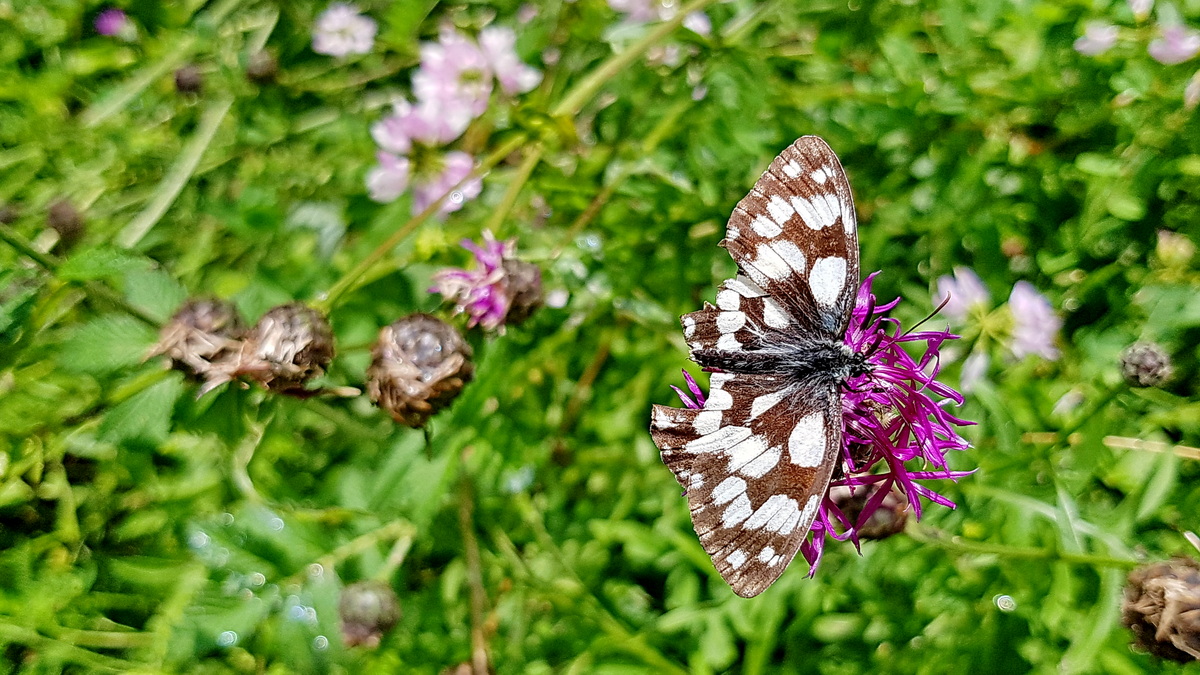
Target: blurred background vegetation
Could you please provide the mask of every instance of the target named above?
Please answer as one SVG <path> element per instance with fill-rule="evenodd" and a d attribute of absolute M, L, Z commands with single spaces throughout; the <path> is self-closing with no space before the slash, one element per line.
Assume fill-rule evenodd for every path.
<path fill-rule="evenodd" d="M 313 52 L 313 25 L 325 2 L 124 1 L 125 35 L 99 35 L 96 20 L 107 5 L 75 0 L 0 0 L 0 337 L 0 668 L 8 672 L 441 672 L 486 661 L 497 673 L 1173 672 L 1130 646 L 1119 616 L 1124 578 L 1136 564 L 1191 552 L 1184 533 L 1200 528 L 1200 404 L 1196 384 L 1200 311 L 1193 243 L 1200 232 L 1200 129 L 1192 63 L 1163 63 L 1147 50 L 1168 25 L 1200 25 L 1200 2 L 1045 0 L 696 2 L 639 19 L 634 2 L 363 0 L 357 8 L 379 25 L 370 52 L 340 58 Z M 955 327 L 965 338 L 943 377 L 956 386 L 966 353 L 991 356 L 961 410 L 973 448 L 951 460 L 974 475 L 936 488 L 956 501 L 886 541 L 832 545 L 813 580 L 800 561 L 760 598 L 740 600 L 722 583 L 692 532 L 684 500 L 646 432 L 650 403 L 670 403 L 687 353 L 676 318 L 710 299 L 734 265 L 717 245 L 729 213 L 774 155 L 801 134 L 821 134 L 841 156 L 857 195 L 864 272 L 883 270 L 874 288 L 881 298 L 904 297 L 896 316 L 909 326 L 930 311 L 936 280 L 961 266 L 976 270 L 999 308 L 1017 281 L 1032 282 L 1061 316 L 1060 359 L 1014 358 L 1004 344 L 1009 314 L 979 311 Z M 377 330 L 411 311 L 447 312 L 428 291 L 434 271 L 470 261 L 457 244 L 489 227 L 541 268 L 546 292 L 559 300 L 501 336 L 472 330 L 477 377 L 427 431 L 400 427 L 363 397 L 289 398 L 228 384 L 197 400 L 196 385 L 147 355 L 161 325 L 187 296 L 230 298 L 252 322 L 270 307 L 293 300 L 327 303 L 339 350 L 324 385 L 361 387 Z M 452 147 L 495 162 L 478 197 L 450 215 L 413 224 L 411 195 L 377 204 L 363 183 L 376 160 L 371 128 L 408 87 L 423 43 L 449 24 L 472 36 L 489 24 L 515 29 L 517 54 L 543 74 L 533 91 L 494 101 Z M 375 647 L 346 645 L 337 610 L 347 586 L 372 579 L 371 593 L 395 593 L 402 615 Z M 1132 388 L 1121 378 L 1120 353 L 1137 340 L 1158 342 L 1173 360 L 1175 377 L 1160 387 Z M 402 240 L 336 299 L 323 295 L 397 231 Z M 1093 21 L 1115 26 L 1113 44 L 1094 55 L 1075 45 Z M 681 26 L 694 9 L 712 24 Z"/>

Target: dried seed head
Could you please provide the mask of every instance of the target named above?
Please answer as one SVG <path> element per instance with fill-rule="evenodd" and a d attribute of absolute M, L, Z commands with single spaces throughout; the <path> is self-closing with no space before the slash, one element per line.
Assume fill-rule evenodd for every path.
<path fill-rule="evenodd" d="M 343 641 L 347 647 L 362 646 L 373 649 L 378 647 L 384 634 L 396 625 L 401 617 L 401 609 L 395 592 L 387 584 L 377 581 L 362 581 L 350 585 L 343 589 L 339 601 L 339 611 Z"/>
<path fill-rule="evenodd" d="M 1159 657 L 1185 663 L 1200 660 L 1200 566 L 1193 559 L 1179 558 L 1170 562 L 1156 563 L 1136 569 L 1129 575 L 1122 608 L 1123 622 L 1135 635 L 1134 646 L 1142 648 Z"/>
<path fill-rule="evenodd" d="M 530 317 L 544 303 L 540 269 L 536 264 L 510 258 L 503 261 L 502 265 L 506 279 L 506 290 L 509 300 L 509 308 L 505 318 L 505 325 L 518 325 Z"/>
<path fill-rule="evenodd" d="M 269 50 L 261 50 L 252 55 L 248 61 L 245 72 L 247 79 L 257 84 L 267 84 L 275 80 L 278 69 L 278 61 L 275 55 Z"/>
<path fill-rule="evenodd" d="M 401 319 L 382 329 L 378 340 L 372 349 L 373 360 L 367 372 L 367 389 L 370 399 L 390 414 L 397 422 L 414 428 L 422 426 L 434 414 L 447 406 L 473 377 L 472 350 L 454 327 L 428 314 L 415 314 Z"/>
<path fill-rule="evenodd" d="M 160 338 L 148 356 L 164 355 L 170 358 L 170 367 L 207 380 L 213 372 L 214 364 L 237 354 L 245 328 L 235 306 L 231 303 L 214 298 L 195 298 L 187 301 L 180 307 L 160 332 Z"/>
<path fill-rule="evenodd" d="M 184 94 L 196 94 L 200 93 L 203 87 L 203 76 L 199 68 L 195 64 L 190 64 L 177 69 L 174 74 L 174 81 L 177 92 Z"/>
<path fill-rule="evenodd" d="M 1135 387 L 1157 387 L 1163 385 L 1171 378 L 1173 371 L 1170 355 L 1158 344 L 1146 342 L 1138 342 L 1125 349 L 1121 356 L 1120 364 L 1122 375 L 1128 384 Z"/>
<path fill-rule="evenodd" d="M 49 206 L 47 217 L 47 225 L 58 233 L 59 237 L 58 250 L 63 251 L 69 250 L 77 243 L 84 233 L 84 222 L 82 216 L 70 201 L 66 199 L 59 199 Z"/>
<path fill-rule="evenodd" d="M 324 373 L 334 356 L 334 345 L 332 329 L 324 316 L 315 310 L 301 303 L 290 303 L 273 308 L 263 315 L 248 335 L 236 374 L 249 376 L 276 392 L 294 394 L 302 392 L 307 381 Z"/>

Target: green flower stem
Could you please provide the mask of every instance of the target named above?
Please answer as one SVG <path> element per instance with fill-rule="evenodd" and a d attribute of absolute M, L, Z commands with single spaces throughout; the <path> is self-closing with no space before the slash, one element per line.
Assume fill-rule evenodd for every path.
<path fill-rule="evenodd" d="M 485 225 L 485 229 L 495 233 L 500 233 L 504 222 L 512 210 L 523 188 L 545 152 L 543 146 L 539 143 L 531 147 L 508 186 L 500 202 L 493 211 Z"/>
<path fill-rule="evenodd" d="M 1052 548 L 1028 547 L 1015 547 L 999 544 L 969 541 L 957 536 L 949 536 L 942 531 L 917 525 L 910 521 L 905 533 L 918 542 L 936 546 L 951 552 L 980 555 L 994 555 L 1010 559 L 1034 559 L 1055 560 L 1068 563 L 1104 567 L 1133 568 L 1139 564 L 1137 560 L 1087 554 L 1071 553 Z"/>
<path fill-rule="evenodd" d="M 474 673 L 489 673 L 487 643 L 483 628 L 486 593 L 483 584 L 481 556 L 473 519 L 474 497 L 472 485 L 466 470 L 462 467 L 459 478 L 459 523 L 464 549 L 464 554 L 467 570 L 466 579 L 470 589 L 470 618 L 471 664 Z"/>
<path fill-rule="evenodd" d="M 27 257 L 44 269 L 51 272 L 56 271 L 59 263 L 57 258 L 38 250 L 23 236 L 7 225 L 0 224 L 0 239 L 7 243 L 19 253 Z"/>
<path fill-rule="evenodd" d="M 694 0 L 678 11 L 674 17 L 656 26 L 643 37 L 623 51 L 610 57 L 588 75 L 565 96 L 551 111 L 551 115 L 555 117 L 577 115 L 582 109 L 608 81 L 627 68 L 652 46 L 658 43 L 680 26 L 688 14 L 700 10 L 716 1 L 714 0 Z"/>
<path fill-rule="evenodd" d="M 462 180 L 434 201 L 420 213 L 412 217 L 338 280 L 325 295 L 312 303 L 315 308 L 326 313 L 336 306 L 341 296 L 353 288 L 358 281 L 386 255 L 408 235 L 438 212 L 443 202 L 456 190 L 469 181 L 482 176 L 511 153 L 527 142 L 528 138 L 522 133 L 511 138 L 483 160 Z"/>
<path fill-rule="evenodd" d="M 302 584 L 308 573 L 308 568 L 312 565 L 318 565 L 327 569 L 334 569 L 339 564 L 352 557 L 370 549 L 384 541 L 415 537 L 416 529 L 412 524 L 405 520 L 395 520 L 351 540 L 342 545 L 280 582 L 285 587 L 290 584 Z"/>
<path fill-rule="evenodd" d="M 10 623 L 0 618 L 0 641 L 20 644 L 39 651 L 50 651 L 66 661 L 84 666 L 93 672 L 132 672 L 138 670 L 139 665 L 133 662 L 96 653 L 78 646 L 67 640 L 60 640 L 44 636 L 32 629 Z"/>

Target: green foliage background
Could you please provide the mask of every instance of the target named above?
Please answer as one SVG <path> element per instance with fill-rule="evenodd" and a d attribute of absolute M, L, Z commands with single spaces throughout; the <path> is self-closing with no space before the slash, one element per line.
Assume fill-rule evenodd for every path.
<path fill-rule="evenodd" d="M 363 1 L 381 29 L 373 54 L 341 62 L 310 51 L 311 22 L 324 3 L 129 1 L 141 37 L 131 44 L 94 35 L 92 2 L 0 0 L 0 202 L 20 209 L 0 248 L 0 668 L 9 672 L 435 672 L 471 660 L 473 627 L 497 673 L 718 673 L 1172 672 L 1129 646 L 1118 612 L 1124 576 L 1135 563 L 1188 552 L 1182 532 L 1200 528 L 1200 464 L 1177 453 L 1121 449 L 1129 440 L 1200 446 L 1196 377 L 1200 311 L 1195 263 L 1156 251 L 1158 230 L 1200 235 L 1200 124 L 1182 100 L 1193 67 L 1159 65 L 1144 53 L 1155 28 L 1135 22 L 1123 1 L 987 0 L 711 3 L 712 37 L 678 29 L 648 44 L 600 0 L 548 1 L 528 24 L 517 24 L 518 2 Z M 978 472 L 945 490 L 959 509 L 933 509 L 904 535 L 854 548 L 834 543 L 812 581 L 799 563 L 757 600 L 737 599 L 716 574 L 692 533 L 683 498 L 646 432 L 650 402 L 669 403 L 687 354 L 675 317 L 696 308 L 734 268 L 717 244 L 729 212 L 780 148 L 809 132 L 824 136 L 841 156 L 857 194 L 864 271 L 880 269 L 879 296 L 905 298 L 896 315 L 909 325 L 928 313 L 934 279 L 961 265 L 977 270 L 1000 305 L 1017 279 L 1044 291 L 1064 319 L 1061 361 L 1006 359 L 989 326 L 965 327 L 969 347 L 993 353 L 993 369 L 962 410 L 974 448 L 952 460 Z M 570 301 L 497 338 L 476 335 L 478 378 L 425 435 L 396 426 L 363 398 L 291 400 L 230 386 L 197 401 L 194 384 L 144 358 L 161 323 L 185 297 L 206 292 L 234 300 L 251 320 L 279 302 L 316 299 L 409 219 L 409 198 L 384 206 L 367 200 L 362 180 L 375 155 L 368 129 L 407 82 L 420 44 L 448 20 L 470 31 L 490 20 L 517 28 L 522 57 L 547 71 L 543 85 L 514 103 L 497 102 L 459 145 L 481 157 L 511 143 L 477 201 L 406 236 L 330 314 L 341 350 L 327 381 L 360 386 L 377 329 L 406 313 L 438 307 L 426 290 L 435 269 L 468 261 L 457 242 L 490 226 L 543 268 L 547 290 L 567 290 Z M 341 645 L 335 605 L 343 585 L 372 577 L 392 583 L 405 615 L 375 652 Z M 1177 377 L 1164 389 L 1129 390 L 1117 371 L 1119 351 L 1137 338 L 1158 340 L 1174 355 Z M 65 197 L 82 212 L 87 232 L 67 256 L 30 260 L 55 242 L 45 223 L 49 204 Z M 1085 22 L 1100 17 L 1123 25 L 1120 45 L 1095 59 L 1071 49 Z M 276 83 L 253 85 L 243 75 L 248 58 L 264 45 L 279 57 Z M 200 95 L 177 95 L 171 72 L 192 61 L 205 75 Z M 587 77 L 623 53 L 631 60 L 589 89 Z M 653 57 L 669 44 L 682 51 L 677 66 Z M 1183 18 L 1200 19 L 1200 2 L 1176 3 Z M 542 66 L 545 49 L 558 50 L 557 65 Z"/>

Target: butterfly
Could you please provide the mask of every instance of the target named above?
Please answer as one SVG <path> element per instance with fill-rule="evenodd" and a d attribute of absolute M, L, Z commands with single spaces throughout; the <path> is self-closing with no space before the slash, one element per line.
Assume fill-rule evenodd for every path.
<path fill-rule="evenodd" d="M 838 157 L 821 137 L 803 136 L 785 149 L 733 210 L 722 242 L 739 268 L 737 276 L 722 282 L 715 302 L 681 318 L 692 359 L 711 373 L 709 394 L 700 410 L 654 405 L 650 430 L 661 456 L 685 490 L 695 531 L 718 572 L 739 596 L 754 597 L 776 581 L 799 550 L 810 529 L 843 453 L 842 387 L 848 379 L 871 372 L 867 359 L 844 344 L 860 278 L 856 215 L 850 186 Z"/>

